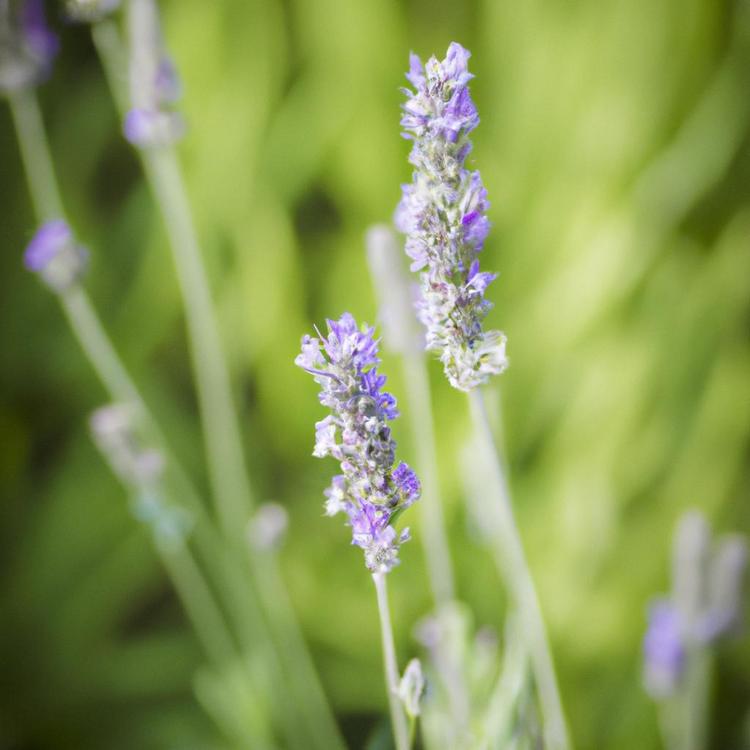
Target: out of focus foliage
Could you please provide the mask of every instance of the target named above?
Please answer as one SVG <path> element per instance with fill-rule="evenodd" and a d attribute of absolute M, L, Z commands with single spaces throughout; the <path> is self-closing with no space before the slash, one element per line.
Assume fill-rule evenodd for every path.
<path fill-rule="evenodd" d="M 232 367 L 256 494 L 287 505 L 292 531 L 283 553 L 290 588 L 325 685 L 353 747 L 361 747 L 385 710 L 375 605 L 368 577 L 343 528 L 321 517 L 321 491 L 334 467 L 310 459 L 314 420 L 321 418 L 312 383 L 291 363 L 302 332 L 346 309 L 371 322 L 377 317 L 364 257 L 363 234 L 368 224 L 389 219 L 410 171 L 397 125 L 408 51 L 442 54 L 454 38 L 473 51 L 474 95 L 482 118 L 472 154 L 490 193 L 494 226 L 482 265 L 501 271 L 489 324 L 508 333 L 511 367 L 501 380 L 505 437 L 517 511 L 556 651 L 564 697 L 578 748 L 658 748 L 656 713 L 640 687 L 640 643 L 648 599 L 666 586 L 670 535 L 675 518 L 689 505 L 704 509 L 719 530 L 750 531 L 750 339 L 750 10 L 745 2 L 707 0 L 441 1 L 334 0 L 164 0 L 164 30 L 184 80 L 189 135 L 180 148 Z M 19 255 L 35 226 L 9 116 L 0 106 L 0 191 L 3 197 L 0 263 L 0 485 L 3 499 L 0 532 L 0 748 L 199 748 L 219 746 L 192 689 L 207 700 L 198 651 L 144 533 L 129 516 L 122 491 L 102 464 L 85 431 L 85 416 L 105 399 L 48 292 L 22 270 Z M 40 91 L 67 209 L 93 255 L 87 285 L 121 353 L 187 464 L 202 467 L 201 445 L 177 288 L 162 228 L 132 153 L 124 140 L 86 29 L 61 23 L 63 50 L 51 78 Z M 433 378 L 442 477 L 461 596 L 474 609 L 476 625 L 500 624 L 504 598 L 488 557 L 475 546 L 463 503 L 460 465 L 466 418 L 465 400 L 447 386 L 435 364 Z M 750 702 L 750 651 L 745 640 L 722 650 L 716 674 L 714 748 L 739 748 Z M 418 652 L 412 626 L 430 607 L 419 542 L 407 546 L 391 584 L 401 662 Z M 404 457 L 409 457 L 408 435 L 400 426 Z M 403 392 L 389 360 L 394 393 Z"/>

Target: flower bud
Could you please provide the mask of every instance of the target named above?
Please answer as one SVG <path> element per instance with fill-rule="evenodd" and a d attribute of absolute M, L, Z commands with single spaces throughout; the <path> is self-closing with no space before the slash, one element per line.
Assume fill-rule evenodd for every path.
<path fill-rule="evenodd" d="M 408 716 L 413 719 L 420 715 L 420 704 L 425 688 L 425 681 L 420 661 L 415 657 L 408 664 L 398 686 L 398 695 Z"/>
<path fill-rule="evenodd" d="M 288 527 L 288 513 L 282 505 L 272 502 L 268 502 L 261 505 L 248 523 L 247 532 L 247 538 L 252 548 L 261 551 L 266 551 L 278 548 L 283 541 Z"/>
<path fill-rule="evenodd" d="M 64 220 L 52 220 L 41 226 L 28 245 L 24 254 L 24 263 L 28 269 L 38 274 L 43 281 L 55 292 L 60 293 L 75 285 L 79 280 L 86 269 L 88 258 L 88 251 L 76 243 L 70 228 Z"/>
<path fill-rule="evenodd" d="M 59 49 L 59 40 L 46 24 L 42 0 L 23 0 L 14 4 L 8 0 L 0 0 L 0 93 L 11 93 L 37 84 L 48 75 L 53 60 Z"/>

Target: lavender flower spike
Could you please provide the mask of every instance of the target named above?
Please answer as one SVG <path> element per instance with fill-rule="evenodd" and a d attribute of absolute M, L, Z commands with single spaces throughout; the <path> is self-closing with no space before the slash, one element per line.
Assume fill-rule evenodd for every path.
<path fill-rule="evenodd" d="M 60 41 L 47 25 L 42 0 L 23 0 L 14 4 L 7 0 L 0 0 L 0 93 L 12 93 L 35 85 L 43 80 L 49 73 L 54 58 L 58 51 Z"/>
<path fill-rule="evenodd" d="M 315 338 L 305 335 L 302 340 L 302 350 L 294 362 L 310 373 L 321 387 L 319 398 L 322 404 L 331 410 L 331 415 L 316 424 L 316 441 L 313 453 L 316 457 L 332 456 L 340 462 L 342 474 L 335 476 L 326 494 L 326 514 L 346 513 L 352 532 L 352 543 L 364 550 L 366 568 L 373 572 L 387 572 L 398 564 L 398 547 L 409 538 L 408 528 L 398 534 L 392 525 L 399 515 L 419 498 L 421 486 L 414 472 L 403 461 L 394 468 L 396 446 L 388 423 L 398 416 L 394 397 L 381 389 L 387 379 L 378 373 L 378 342 L 373 338 L 374 328 L 359 327 L 351 314 L 344 313 L 338 321 L 327 320 L 328 337 Z"/>
<path fill-rule="evenodd" d="M 412 260 L 411 271 L 421 271 L 421 299 L 417 305 L 419 318 L 426 328 L 426 348 L 439 354 L 450 384 L 467 392 L 506 369 L 505 335 L 499 331 L 482 331 L 482 322 L 492 305 L 485 297 L 486 290 L 497 274 L 480 272 L 478 256 L 489 231 L 487 195 L 478 171 L 469 171 L 464 164 L 472 146 L 468 136 L 480 120 L 469 92 L 468 51 L 454 41 L 442 62 L 432 56 L 425 64 L 412 53 L 407 78 L 415 90 L 402 89 L 409 98 L 403 107 L 403 136 L 413 142 L 409 160 L 415 168 L 411 184 L 403 185 L 403 195 L 395 216 L 397 226 L 406 236 L 406 252 Z"/>

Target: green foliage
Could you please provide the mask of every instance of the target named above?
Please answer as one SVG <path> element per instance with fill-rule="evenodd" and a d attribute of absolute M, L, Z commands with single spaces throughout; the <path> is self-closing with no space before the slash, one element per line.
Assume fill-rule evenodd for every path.
<path fill-rule="evenodd" d="M 750 19 L 743 5 L 712 0 L 531 2 L 229 1 L 175 0 L 163 3 L 165 33 L 185 83 L 189 134 L 180 150 L 229 355 L 256 495 L 283 503 L 291 515 L 290 535 L 282 556 L 293 598 L 325 686 L 354 748 L 363 746 L 386 711 L 373 587 L 341 527 L 321 517 L 321 492 L 333 467 L 310 459 L 314 420 L 322 417 L 313 385 L 292 363 L 302 333 L 347 309 L 364 321 L 378 318 L 364 258 L 364 229 L 390 217 L 410 171 L 398 127 L 400 93 L 409 50 L 441 54 L 453 38 L 473 51 L 474 95 L 482 118 L 472 155 L 489 191 L 493 229 L 482 266 L 501 271 L 488 324 L 508 333 L 511 368 L 501 379 L 505 437 L 518 517 L 559 665 L 561 688 L 578 748 L 658 748 L 655 711 L 640 687 L 640 643 L 648 599 L 665 587 L 671 529 L 682 509 L 698 505 L 723 530 L 750 531 L 749 440 L 750 186 Z M 105 398 L 47 292 L 20 268 L 20 252 L 35 226 L 6 107 L 0 109 L 0 187 L 4 198 L 0 285 L 2 304 L 0 391 L 0 488 L 2 495 L 0 606 L 0 746 L 24 748 L 219 748 L 214 720 L 233 684 L 201 669 L 201 656 L 145 534 L 127 513 L 127 500 L 85 436 L 85 416 Z M 66 205 L 93 257 L 87 285 L 110 333 L 184 462 L 205 476 L 179 298 L 163 229 L 117 120 L 85 28 L 64 27 L 60 62 L 40 93 Z M 431 368 L 443 484 L 460 596 L 474 609 L 476 625 L 500 625 L 505 600 L 487 554 L 472 543 L 462 496 L 460 457 L 467 430 L 464 398 L 447 387 L 436 364 Z M 419 652 L 411 628 L 430 607 L 421 550 L 412 542 L 389 581 L 401 664 Z M 727 647 L 716 665 L 723 719 L 714 726 L 715 747 L 739 746 L 750 672 L 748 642 Z M 393 361 L 385 360 L 396 397 L 403 393 Z M 411 455 L 405 427 L 398 426 L 404 457 Z M 226 715 L 229 724 L 255 719 Z"/>

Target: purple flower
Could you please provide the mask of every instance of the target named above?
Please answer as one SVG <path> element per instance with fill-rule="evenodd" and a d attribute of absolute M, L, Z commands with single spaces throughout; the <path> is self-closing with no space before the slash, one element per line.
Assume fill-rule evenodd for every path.
<path fill-rule="evenodd" d="M 496 274 L 480 273 L 478 257 L 489 231 L 487 194 L 478 171 L 466 170 L 465 161 L 471 147 L 469 135 L 479 123 L 479 117 L 468 88 L 472 76 L 467 67 L 470 53 L 457 43 L 452 43 L 443 62 L 431 57 L 425 65 L 412 53 L 407 78 L 415 90 L 403 89 L 407 96 L 401 121 L 404 136 L 413 142 L 409 159 L 415 168 L 411 183 L 402 187 L 402 198 L 395 215 L 396 226 L 406 235 L 405 251 L 412 261 L 411 270 L 420 272 L 421 298 L 417 306 L 419 318 L 426 327 L 426 348 L 439 354 L 447 377 L 453 386 L 462 390 L 470 390 L 506 368 L 505 337 L 500 331 L 482 331 L 482 322 L 492 305 L 483 295 Z"/>
<path fill-rule="evenodd" d="M 20 90 L 37 84 L 47 77 L 51 69 L 52 62 L 59 49 L 59 41 L 57 35 L 52 32 L 46 22 L 42 0 L 23 0 L 15 5 L 0 0 L 0 91 L 9 92 Z"/>
<path fill-rule="evenodd" d="M 405 528 L 398 536 L 390 521 L 392 514 L 389 510 L 361 499 L 360 504 L 350 504 L 346 509 L 352 531 L 352 543 L 364 550 L 366 566 L 373 572 L 387 572 L 398 563 L 398 549 L 400 545 L 409 539 L 409 529 Z"/>
<path fill-rule="evenodd" d="M 738 535 L 727 535 L 712 544 L 709 526 L 700 512 L 692 510 L 685 513 L 679 522 L 673 545 L 674 564 L 671 597 L 657 600 L 650 606 L 648 627 L 644 640 L 644 681 L 647 691 L 656 699 L 668 697 L 678 688 L 684 673 L 690 669 L 690 663 L 699 653 L 710 650 L 719 639 L 735 634 L 741 623 L 743 583 L 748 557 L 746 540 Z"/>
<path fill-rule="evenodd" d="M 402 504 L 409 505 L 417 499 L 421 493 L 421 483 L 413 470 L 406 464 L 406 463 L 401 462 L 393 473 L 392 478 L 403 499 Z"/>
<path fill-rule="evenodd" d="M 181 85 L 176 68 L 164 48 L 157 7 L 154 0 L 132 0 L 130 14 L 130 97 L 132 106 L 125 119 L 123 129 L 126 139 L 139 148 L 153 148 L 167 146 L 181 138 L 185 130 L 183 118 L 173 107 L 181 96 Z"/>
<path fill-rule="evenodd" d="M 41 270 L 63 249 L 72 241 L 72 232 L 67 223 L 61 220 L 54 220 L 46 223 L 38 230 L 28 245 L 24 254 L 24 263 L 29 270 L 36 272 Z"/>
<path fill-rule="evenodd" d="M 655 698 L 663 698 L 673 693 L 678 685 L 685 668 L 686 652 L 680 618 L 669 600 L 660 599 L 652 604 L 649 611 L 649 624 L 644 640 L 643 646 L 645 662 L 644 667 L 644 681 L 647 691 Z"/>
<path fill-rule="evenodd" d="M 59 39 L 50 29 L 46 22 L 43 0 L 25 0 L 21 12 L 23 32 L 28 45 L 38 59 L 48 66 L 59 51 Z"/>
<path fill-rule="evenodd" d="M 50 288 L 57 292 L 61 292 L 77 283 L 86 268 L 88 257 L 88 251 L 76 244 L 71 230 L 65 221 L 57 219 L 47 222 L 40 227 L 28 245 L 24 253 L 24 263 L 27 269 L 38 274 Z"/>
<path fill-rule="evenodd" d="M 141 109 L 132 109 L 127 114 L 123 126 L 123 132 L 127 140 L 133 145 L 140 147 L 156 147 L 168 145 L 180 137 L 184 131 L 184 122 L 179 112 Z"/>
<path fill-rule="evenodd" d="M 398 514 L 419 498 L 420 483 L 409 467 L 402 463 L 394 470 L 396 445 L 388 423 L 398 416 L 395 397 L 383 390 L 387 378 L 378 372 L 378 342 L 374 337 L 374 329 L 365 325 L 360 328 L 351 314 L 345 312 L 339 320 L 327 320 L 328 335 L 317 338 L 303 335 L 300 354 L 294 359 L 296 364 L 310 373 L 321 387 L 319 398 L 322 404 L 331 409 L 331 414 L 316 424 L 316 438 L 313 454 L 317 457 L 332 456 L 340 462 L 342 473 L 334 477 L 330 487 L 325 491 L 327 516 L 345 511 L 352 529 L 353 543 L 364 550 L 366 566 L 373 571 L 388 571 L 398 563 L 398 549 L 408 538 L 408 531 L 397 534 L 391 524 Z"/>

